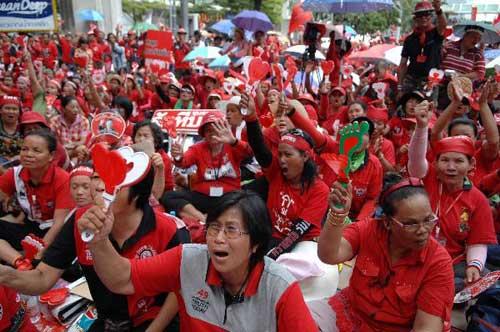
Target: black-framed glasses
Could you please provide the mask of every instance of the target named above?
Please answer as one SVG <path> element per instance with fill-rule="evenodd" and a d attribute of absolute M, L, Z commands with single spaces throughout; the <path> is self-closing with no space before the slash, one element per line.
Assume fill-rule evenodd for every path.
<path fill-rule="evenodd" d="M 221 231 L 223 231 L 226 238 L 229 239 L 238 239 L 244 234 L 248 235 L 250 233 L 245 231 L 240 230 L 240 228 L 234 225 L 223 226 L 217 223 L 211 223 L 207 225 L 207 235 L 213 237 L 217 237 Z"/>
<path fill-rule="evenodd" d="M 420 223 L 404 224 L 395 218 L 391 216 L 388 217 L 397 224 L 404 230 L 408 232 L 413 233 L 417 232 L 422 226 L 426 229 L 431 229 L 435 226 L 439 219 L 437 215 L 433 214 L 427 218 L 422 222 Z"/>

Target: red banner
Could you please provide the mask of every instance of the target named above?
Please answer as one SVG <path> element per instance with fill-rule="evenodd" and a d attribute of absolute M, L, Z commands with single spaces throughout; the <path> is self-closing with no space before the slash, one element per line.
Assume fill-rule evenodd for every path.
<path fill-rule="evenodd" d="M 175 137 L 175 132 L 191 135 L 198 135 L 198 129 L 201 124 L 202 119 L 205 114 L 209 112 L 213 112 L 215 110 L 203 109 L 197 109 L 193 110 L 189 109 L 164 109 L 160 110 L 156 110 L 151 120 L 159 125 L 159 126 L 168 131 L 171 136 Z"/>
<path fill-rule="evenodd" d="M 172 50 L 173 44 L 172 33 L 168 31 L 160 31 L 148 30 L 146 36 L 144 54 L 145 59 L 149 59 L 160 60 L 167 62 L 170 56 L 170 51 Z"/>

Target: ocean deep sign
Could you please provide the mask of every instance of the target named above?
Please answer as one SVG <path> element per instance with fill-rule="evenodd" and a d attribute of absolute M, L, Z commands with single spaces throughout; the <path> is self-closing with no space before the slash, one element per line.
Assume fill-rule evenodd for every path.
<path fill-rule="evenodd" d="M 44 31 L 55 30 L 57 26 L 56 21 L 56 0 L 0 0 L 0 31 Z"/>

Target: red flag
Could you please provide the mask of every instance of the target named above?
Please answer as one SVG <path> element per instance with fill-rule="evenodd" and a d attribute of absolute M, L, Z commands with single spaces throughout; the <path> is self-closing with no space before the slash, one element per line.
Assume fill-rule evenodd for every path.
<path fill-rule="evenodd" d="M 291 33 L 299 29 L 300 26 L 303 25 L 309 21 L 312 20 L 313 16 L 312 12 L 308 11 L 306 11 L 302 8 L 302 4 L 299 2 L 293 6 L 289 26 L 289 33 Z"/>

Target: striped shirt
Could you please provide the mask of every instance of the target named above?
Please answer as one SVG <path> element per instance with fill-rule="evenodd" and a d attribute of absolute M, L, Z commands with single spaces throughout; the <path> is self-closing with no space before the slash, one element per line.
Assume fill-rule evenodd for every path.
<path fill-rule="evenodd" d="M 445 70 L 447 69 L 454 70 L 459 73 L 463 74 L 467 74 L 471 72 L 477 72 L 479 75 L 478 79 L 483 79 L 485 74 L 485 61 L 483 53 L 479 48 L 475 47 L 462 54 L 461 53 L 461 40 L 455 42 L 451 42 L 444 47 L 443 54 L 443 58 L 441 64 L 441 69 Z"/>

